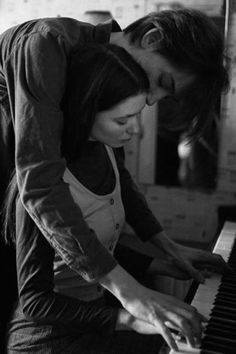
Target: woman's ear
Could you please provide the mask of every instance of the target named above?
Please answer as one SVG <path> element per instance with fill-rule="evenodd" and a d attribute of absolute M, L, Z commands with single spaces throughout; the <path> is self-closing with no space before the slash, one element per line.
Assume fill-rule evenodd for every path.
<path fill-rule="evenodd" d="M 146 32 L 143 36 L 141 40 L 141 47 L 144 49 L 154 50 L 158 48 L 158 44 L 161 38 L 161 36 L 159 30 L 155 28 L 152 29 Z"/>

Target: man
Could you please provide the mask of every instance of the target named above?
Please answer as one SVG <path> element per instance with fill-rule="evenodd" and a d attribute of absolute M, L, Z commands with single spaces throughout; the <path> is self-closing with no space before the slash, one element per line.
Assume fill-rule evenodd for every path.
<path fill-rule="evenodd" d="M 100 283 L 119 298 L 124 307 L 133 315 L 157 327 L 161 324 L 161 331 L 170 346 L 175 348 L 175 343 L 166 323 L 173 317 L 177 318 L 178 326 L 193 346 L 201 331 L 200 326 L 201 318 L 194 311 L 186 315 L 194 326 L 195 334 L 191 333 L 188 322 L 184 321 L 176 305 L 163 295 L 155 299 L 155 306 L 151 299 L 154 294 L 139 293 L 138 301 L 132 302 L 136 295 L 136 285 L 119 265 L 114 268 L 114 261 L 86 226 L 77 222 L 80 213 L 62 179 L 65 168 L 65 161 L 61 156 L 61 137 L 63 130 L 63 117 L 60 106 L 65 86 L 68 61 L 72 52 L 88 42 L 103 43 L 109 42 L 124 47 L 144 68 L 149 78 L 150 90 L 147 101 L 150 105 L 169 95 L 173 95 L 182 99 L 186 97 L 193 102 L 194 114 L 199 118 L 180 123 L 188 124 L 190 136 L 197 136 L 206 124 L 208 113 L 214 106 L 215 99 L 227 84 L 227 75 L 223 67 L 223 43 L 217 31 L 207 17 L 197 12 L 185 10 L 163 12 L 145 17 L 135 22 L 122 31 L 115 21 L 94 26 L 66 18 L 51 18 L 30 21 L 10 29 L 0 36 L 1 49 L 0 70 L 1 130 L 1 171 L 5 171 L 1 178 L 1 185 L 5 191 L 12 168 L 16 168 L 19 189 L 22 201 L 28 212 L 49 242 L 63 258 L 68 265 L 76 271 L 83 265 L 82 275 L 88 281 L 99 279 Z M 196 265 L 210 265 L 221 271 L 226 267 L 221 257 L 199 250 L 184 248 L 169 239 L 155 219 L 130 179 L 128 172 L 122 167 L 123 162 L 119 159 L 122 183 L 126 186 L 127 194 L 122 196 L 126 201 L 126 216 L 128 221 L 140 237 L 151 242 L 160 252 L 160 257 L 168 260 L 168 265 L 154 260 L 152 266 L 161 274 L 165 273 L 176 277 L 193 278 L 199 281 L 204 280 Z M 148 230 L 143 230 L 141 216 L 144 210 L 150 226 Z M 90 249 L 76 236 L 82 232 L 86 235 Z M 164 308 L 169 309 L 170 317 L 166 316 Z M 156 308 L 156 303 L 160 303 L 160 311 Z M 156 314 L 151 314 L 154 307 Z"/>

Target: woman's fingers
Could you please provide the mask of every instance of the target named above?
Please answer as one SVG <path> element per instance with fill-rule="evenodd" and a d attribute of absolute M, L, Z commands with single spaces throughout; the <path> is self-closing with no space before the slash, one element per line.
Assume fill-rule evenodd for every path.
<path fill-rule="evenodd" d="M 180 333 L 185 338 L 187 342 L 190 346 L 195 347 L 199 345 L 201 340 L 203 316 L 198 313 L 196 309 L 191 306 L 187 304 L 182 303 L 177 300 L 177 307 L 173 308 L 169 307 L 169 309 L 160 315 L 159 309 L 156 310 L 156 316 L 152 321 L 153 325 L 159 326 L 161 328 L 160 331 L 162 335 L 168 344 L 172 349 L 176 350 L 177 345 L 175 340 L 177 335 L 169 330 L 174 328 L 174 331 Z"/>
<path fill-rule="evenodd" d="M 197 269 L 206 269 L 212 272 L 222 273 L 227 272 L 232 273 L 233 271 L 231 267 L 227 264 L 221 255 L 217 254 L 210 253 L 205 251 L 202 251 L 201 256 L 201 261 L 199 260 L 194 262 Z"/>
<path fill-rule="evenodd" d="M 133 315 L 136 318 L 148 323 L 156 328 L 157 332 L 161 334 L 172 349 L 177 350 L 177 346 L 175 340 L 175 335 L 171 332 L 170 328 L 173 328 L 183 335 L 191 346 L 195 347 L 201 340 L 202 328 L 202 323 L 205 319 L 198 312 L 195 308 L 169 295 L 163 294 L 146 288 L 140 287 L 141 291 L 136 293 L 136 297 L 135 302 L 134 299 L 125 303 L 125 307 L 129 313 Z M 149 330 L 147 327 L 145 330 Z"/>
<path fill-rule="evenodd" d="M 190 316 L 189 314 L 185 314 L 185 316 L 181 315 L 177 313 L 172 313 L 168 314 L 168 317 L 171 318 L 171 324 L 175 324 L 170 326 L 173 328 L 173 326 L 176 331 L 176 328 L 180 334 L 184 337 L 185 337 L 186 341 L 193 347 L 200 343 L 202 328 L 199 318 L 196 315 L 196 319 L 197 324 L 192 321 L 193 316 L 190 320 Z"/>
<path fill-rule="evenodd" d="M 183 334 L 188 344 L 193 347 L 200 344 L 201 338 L 201 329 L 200 331 L 192 326 L 187 320 L 183 319 L 182 318 L 180 325 L 182 336 Z"/>
<path fill-rule="evenodd" d="M 191 343 L 189 344 L 193 345 L 192 340 L 192 338 L 195 343 L 196 339 L 199 344 L 201 340 L 202 330 L 202 318 L 198 312 L 195 308 L 191 307 L 191 311 L 190 309 L 189 314 L 190 318 L 189 319 L 187 318 L 188 323 L 187 324 L 187 333 L 191 332 Z M 193 335 L 193 339 L 192 337 Z"/>
<path fill-rule="evenodd" d="M 204 277 L 201 273 L 200 271 L 199 271 L 191 265 L 192 264 L 180 258 L 176 258 L 176 265 L 181 269 L 185 270 L 190 276 L 192 278 L 198 282 L 200 283 L 204 283 L 205 282 L 205 278 Z"/>
<path fill-rule="evenodd" d="M 174 334 L 172 334 L 168 327 L 165 325 L 164 321 L 159 321 L 161 320 L 157 319 L 152 324 L 158 328 L 159 328 L 160 333 L 163 337 L 164 339 L 167 343 L 170 348 L 176 351 L 178 351 L 178 347 L 176 343 Z"/>
<path fill-rule="evenodd" d="M 203 324 L 207 319 L 197 311 L 197 309 L 179 300 L 175 299 L 173 306 L 169 306 L 168 310 L 165 313 L 165 322 L 166 326 L 175 330 L 176 330 L 184 336 L 189 344 L 194 347 L 200 344 L 202 334 Z M 171 297 L 170 300 L 171 303 Z"/>
<path fill-rule="evenodd" d="M 175 249 L 170 249 L 169 252 L 168 256 L 173 259 L 172 260 L 173 264 L 179 269 L 187 274 L 191 278 L 192 278 L 198 282 L 200 283 L 204 283 L 205 279 L 203 275 L 187 260 L 185 260 L 179 252 Z"/>
<path fill-rule="evenodd" d="M 169 330 L 168 325 L 159 319 L 161 318 L 157 318 L 152 321 L 152 325 L 142 320 L 135 318 L 132 322 L 131 328 L 137 332 L 139 333 L 146 334 L 158 334 L 162 335 L 162 336 L 169 346 L 172 349 L 176 351 L 178 350 L 178 347 L 175 340 L 176 336 L 177 335 L 173 333 Z M 170 327 L 175 327 L 174 325 L 169 323 Z"/>

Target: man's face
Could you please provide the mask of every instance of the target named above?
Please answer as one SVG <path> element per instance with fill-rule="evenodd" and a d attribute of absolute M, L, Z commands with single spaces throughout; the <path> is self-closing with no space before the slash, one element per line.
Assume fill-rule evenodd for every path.
<path fill-rule="evenodd" d="M 141 49 L 137 52 L 137 56 L 133 53 L 137 60 L 142 66 L 146 72 L 149 80 L 150 85 L 150 89 L 147 98 L 147 104 L 151 105 L 163 98 L 167 96 L 174 95 L 179 96 L 183 90 L 187 88 L 194 80 L 194 75 L 182 69 L 179 69 L 175 67 L 165 58 L 159 54 L 145 49 Z"/>

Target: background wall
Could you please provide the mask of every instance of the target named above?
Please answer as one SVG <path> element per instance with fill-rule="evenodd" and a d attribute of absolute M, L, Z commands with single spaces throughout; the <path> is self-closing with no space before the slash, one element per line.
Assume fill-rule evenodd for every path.
<path fill-rule="evenodd" d="M 39 0 L 0 0 L 0 32 L 4 31 L 7 28 L 18 23 L 34 18 L 45 17 L 63 16 L 72 17 L 83 21 L 85 11 L 90 10 L 109 10 L 112 14 L 119 22 L 121 26 L 124 26 L 137 18 L 142 16 L 146 11 L 146 5 L 147 1 L 143 0 Z"/>
<path fill-rule="evenodd" d="M 0 32 L 11 26 L 33 18 L 59 16 L 67 16 L 79 19 L 83 19 L 83 15 L 86 10 L 109 10 L 115 19 L 117 19 L 122 27 L 136 19 L 151 11 L 156 10 L 173 3 L 198 8 L 206 12 L 211 15 L 220 13 L 223 0 L 179 0 L 175 1 L 171 0 L 39 0 L 0 0 Z"/>

